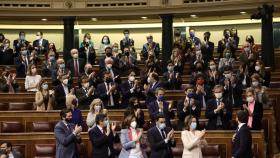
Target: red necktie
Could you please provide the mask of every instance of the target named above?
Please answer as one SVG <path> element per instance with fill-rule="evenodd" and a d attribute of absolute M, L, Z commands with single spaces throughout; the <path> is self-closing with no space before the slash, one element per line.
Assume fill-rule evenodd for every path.
<path fill-rule="evenodd" d="M 74 61 L 74 69 L 75 73 L 74 71 L 76 77 L 77 77 L 79 72 L 78 69 L 78 64 L 76 58 Z"/>

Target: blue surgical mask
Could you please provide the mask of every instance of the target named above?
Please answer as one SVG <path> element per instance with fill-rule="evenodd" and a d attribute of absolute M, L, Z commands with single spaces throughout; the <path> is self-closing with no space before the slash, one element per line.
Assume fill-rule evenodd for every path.
<path fill-rule="evenodd" d="M 197 127 L 197 123 L 196 122 L 192 122 L 191 125 L 191 127 L 194 131 Z"/>
<path fill-rule="evenodd" d="M 158 128 L 161 130 L 163 130 L 166 126 L 166 124 L 164 123 L 160 123 Z"/>
<path fill-rule="evenodd" d="M 195 33 L 191 32 L 190 33 L 190 37 L 195 37 Z"/>
<path fill-rule="evenodd" d="M 109 120 L 105 120 L 104 123 L 105 128 L 106 127 L 109 126 Z"/>
<path fill-rule="evenodd" d="M 158 101 L 164 101 L 165 100 L 164 96 L 159 96 L 158 99 Z"/>

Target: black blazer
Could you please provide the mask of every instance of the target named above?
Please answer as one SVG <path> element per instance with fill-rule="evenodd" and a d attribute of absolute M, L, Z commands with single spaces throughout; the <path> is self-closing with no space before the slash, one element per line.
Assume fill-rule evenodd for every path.
<path fill-rule="evenodd" d="M 243 104 L 242 97 L 243 90 L 241 85 L 240 84 L 236 84 L 236 86 L 234 87 L 231 86 L 224 91 L 224 97 L 228 99 L 226 100 L 228 100 L 230 105 L 233 107 L 235 107 L 240 108 L 242 105 Z M 233 101 L 234 98 L 234 103 Z"/>
<path fill-rule="evenodd" d="M 159 113 L 159 106 L 157 102 L 158 101 L 153 101 L 155 102 L 151 102 L 148 106 L 148 108 L 151 120 L 153 125 L 155 125 L 156 118 L 158 113 Z M 169 103 L 165 101 L 163 101 L 163 111 L 165 118 L 166 122 L 165 120 L 167 126 L 170 127 L 171 127 L 171 121 L 169 121 L 175 117 L 175 115 L 173 111 L 170 112 L 168 109 L 169 107 Z"/>
<path fill-rule="evenodd" d="M 37 40 L 33 41 L 33 47 L 38 47 L 37 52 L 38 50 L 38 54 L 44 54 L 48 52 L 48 48 L 49 44 L 48 40 L 44 39 L 42 39 L 42 47 L 44 48 L 40 49 L 39 46 L 40 48 L 39 44 L 39 40 Z"/>
<path fill-rule="evenodd" d="M 263 109 L 263 105 L 261 103 L 257 102 L 255 102 L 255 105 L 253 113 L 253 117 L 252 126 L 251 130 L 260 130 L 262 129 L 262 125 Z M 245 104 L 248 106 L 248 103 Z"/>
<path fill-rule="evenodd" d="M 120 96 L 118 88 L 118 86 L 119 85 L 112 83 L 112 85 L 116 85 L 116 91 L 113 93 L 112 94 L 114 103 L 114 107 L 110 107 L 109 104 L 108 106 L 110 97 L 111 96 L 107 95 L 107 90 L 105 84 L 105 82 L 98 84 L 97 88 L 96 89 L 96 93 L 98 97 L 102 100 L 106 108 L 119 108 L 119 100 Z"/>
<path fill-rule="evenodd" d="M 25 65 L 27 64 L 22 62 L 23 60 L 21 56 L 17 56 L 19 57 L 16 57 L 14 62 L 16 66 L 16 72 L 17 78 L 24 78 L 26 76 L 26 72 L 28 67 L 28 65 Z M 30 62 L 29 57 L 28 55 L 29 65 L 31 61 Z"/>
<path fill-rule="evenodd" d="M 96 54 L 95 49 L 92 47 L 88 47 L 89 51 L 88 58 L 88 62 L 93 65 L 95 64 Z M 87 60 L 87 57 L 85 47 L 80 47 L 79 50 L 79 57 L 84 59 L 86 63 Z"/>
<path fill-rule="evenodd" d="M 96 98 L 97 98 L 97 97 L 94 92 L 94 95 L 88 95 L 87 97 L 87 94 L 84 88 L 80 87 L 82 88 L 77 89 L 76 91 L 76 95 L 78 99 L 79 105 L 78 103 L 78 108 L 82 110 L 88 110 L 90 107 L 91 102 Z"/>
<path fill-rule="evenodd" d="M 117 141 L 118 141 L 118 135 L 114 136 L 112 132 L 111 132 L 108 137 L 107 135 L 102 133 L 98 127 L 99 126 L 95 126 L 94 128 L 89 131 L 89 137 L 92 144 L 92 158 L 115 158 L 115 151 L 113 147 L 113 143 Z M 109 157 L 108 152 L 108 148 L 110 148 L 111 155 Z"/>
<path fill-rule="evenodd" d="M 179 75 L 177 79 L 176 77 L 176 73 L 178 73 L 180 72 L 175 72 L 175 70 L 172 74 L 173 76 L 170 80 L 170 74 L 172 73 L 167 72 L 163 73 L 164 84 L 166 89 L 171 90 L 179 90 L 181 89 L 182 81 L 180 73 Z"/>
<path fill-rule="evenodd" d="M 136 89 L 131 93 L 130 89 L 133 88 L 129 83 L 131 81 L 127 81 L 123 83 L 123 85 L 122 83 L 120 87 L 122 96 L 122 105 L 123 107 L 127 107 L 129 104 L 129 99 L 133 97 L 135 97 L 139 99 L 139 100 L 144 99 L 144 95 L 141 88 L 140 87 L 137 89 Z"/>
<path fill-rule="evenodd" d="M 0 53 L 0 65 L 13 65 L 14 63 L 14 56 L 13 49 L 7 48 L 9 49 L 4 50 L 6 51 L 1 50 Z"/>
<path fill-rule="evenodd" d="M 247 126 L 247 124 L 243 125 L 236 133 L 235 140 L 234 138 L 232 153 L 232 157 L 237 158 L 252 158 L 252 148 L 251 150 L 252 144 L 252 138 L 250 130 Z"/>
<path fill-rule="evenodd" d="M 166 144 L 158 128 L 156 126 L 149 129 L 147 135 L 148 133 L 148 140 L 150 144 L 151 150 L 150 158 L 173 158 L 173 154 L 171 148 L 176 146 L 176 142 L 174 141 L 169 141 Z M 164 130 L 165 132 L 166 137 L 167 135 L 171 130 L 172 129 L 167 127 Z"/>
<path fill-rule="evenodd" d="M 232 118 L 232 107 L 230 106 L 229 105 L 228 101 L 224 99 L 222 99 L 222 101 L 225 105 L 225 109 L 224 110 L 220 110 L 219 112 L 215 114 L 214 111 L 217 107 L 217 103 L 216 99 L 212 99 L 207 102 L 206 113 L 205 112 L 206 118 L 208 118 L 209 119 L 207 129 L 210 130 L 216 130 L 217 128 L 216 123 L 217 125 L 217 119 L 219 115 L 221 118 L 222 123 L 222 127 L 224 130 L 229 129 L 230 129 L 230 121 Z"/>
<path fill-rule="evenodd" d="M 206 63 L 208 63 L 212 58 L 213 60 L 214 45 L 214 43 L 209 41 L 208 43 L 208 47 L 205 46 L 207 45 L 203 45 L 201 48 L 202 55 L 203 59 L 205 62 Z"/>
<path fill-rule="evenodd" d="M 62 85 L 63 84 L 60 84 L 56 86 L 54 91 L 55 95 L 55 105 L 54 109 L 56 110 L 60 110 L 66 108 L 66 95 L 64 91 L 64 89 Z M 71 89 L 69 86 L 68 86 L 69 94 Z"/>
<path fill-rule="evenodd" d="M 150 87 L 146 95 L 145 105 L 146 104 L 147 105 L 152 102 L 156 100 L 155 92 L 157 88 L 163 87 L 163 84 L 160 82 L 156 82 L 156 84 L 152 87 Z"/>
<path fill-rule="evenodd" d="M 73 58 L 69 60 L 68 60 L 67 64 L 67 68 L 71 71 L 71 75 L 74 76 L 75 75 L 75 71 L 74 62 Z M 81 58 L 78 58 L 79 70 L 79 74 L 85 73 L 84 72 L 85 60 Z"/>

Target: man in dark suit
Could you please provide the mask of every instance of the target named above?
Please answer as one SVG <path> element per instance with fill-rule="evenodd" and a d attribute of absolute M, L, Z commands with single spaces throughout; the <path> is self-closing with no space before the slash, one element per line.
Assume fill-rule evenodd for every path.
<path fill-rule="evenodd" d="M 125 82 L 120 86 L 121 92 L 123 97 L 122 98 L 122 105 L 125 109 L 129 104 L 129 99 L 133 97 L 135 97 L 139 99 L 139 100 L 144 99 L 144 95 L 140 86 L 141 86 L 139 81 L 135 79 L 136 74 L 135 73 L 134 71 L 131 71 L 128 76 L 128 80 Z"/>
<path fill-rule="evenodd" d="M 116 126 L 115 122 L 110 125 L 108 118 L 103 114 L 98 114 L 95 119 L 96 123 L 96 126 L 89 131 L 89 137 L 92 144 L 92 158 L 115 158 L 115 152 L 113 147 L 113 143 L 117 141 L 118 141 L 118 137 L 115 132 Z"/>
<path fill-rule="evenodd" d="M 26 40 L 25 36 L 25 32 L 21 31 L 20 33 L 19 31 L 19 38 L 15 40 L 14 40 L 13 44 L 14 48 L 15 53 L 16 51 L 15 55 L 16 57 L 20 55 L 21 48 L 24 47 L 28 47 L 28 46 L 30 42 Z"/>
<path fill-rule="evenodd" d="M 80 74 L 84 73 L 85 60 L 81 58 L 79 58 L 78 51 L 77 49 L 72 49 L 71 51 L 71 55 L 73 58 L 69 60 L 68 60 L 67 64 L 67 68 L 71 71 L 71 75 L 74 77 L 79 77 L 80 75 Z"/>
<path fill-rule="evenodd" d="M 148 105 L 148 108 L 151 120 L 153 125 L 155 125 L 156 117 L 157 119 L 157 114 L 162 113 L 163 113 L 166 120 L 166 125 L 169 127 L 171 127 L 171 123 L 170 120 L 174 118 L 175 115 L 173 111 L 172 110 L 172 104 L 170 104 L 165 100 L 164 96 L 165 90 L 162 88 L 157 88 L 155 92 L 157 99 L 156 101 L 152 102 Z"/>
<path fill-rule="evenodd" d="M 16 56 L 14 63 L 15 61 L 16 69 L 16 73 L 18 78 L 24 78 L 26 75 L 27 69 L 28 67 L 31 63 L 29 55 L 28 56 L 27 51 L 25 47 L 22 47 L 20 53 L 20 54 L 17 58 Z"/>
<path fill-rule="evenodd" d="M 164 87 L 163 86 L 159 81 L 159 77 L 157 73 L 153 72 L 151 73 L 150 73 L 147 79 L 147 81 L 148 85 L 145 84 L 144 87 L 145 92 L 146 96 L 145 104 L 147 105 L 152 102 L 156 100 L 157 99 L 155 95 L 155 90 L 160 87 Z"/>
<path fill-rule="evenodd" d="M 116 83 L 114 83 L 110 72 L 106 71 L 108 72 L 104 72 L 103 76 L 103 82 L 99 84 L 98 85 L 96 89 L 96 93 L 98 97 L 102 100 L 106 109 L 108 108 L 110 109 L 115 108 L 113 109 L 119 108 L 119 100 L 120 96 L 118 86 Z"/>
<path fill-rule="evenodd" d="M 147 44 L 146 42 L 143 46 L 143 48 L 141 52 L 144 59 L 145 60 L 149 59 L 148 58 L 148 53 L 151 49 L 154 52 L 156 59 L 159 59 L 160 49 L 159 43 L 154 42 L 153 40 L 153 36 L 150 34 L 146 36 L 147 40 Z"/>
<path fill-rule="evenodd" d="M 171 90 L 180 90 L 181 88 L 182 83 L 181 74 L 180 76 L 179 72 L 174 71 L 174 65 L 171 60 L 170 62 L 169 60 L 167 68 L 168 71 L 164 73 L 163 74 L 164 81 L 165 87 L 166 89 Z"/>
<path fill-rule="evenodd" d="M 99 63 L 99 68 L 101 69 L 105 69 L 106 64 L 105 63 L 105 59 L 109 58 L 113 59 L 112 67 L 118 70 L 120 69 L 119 58 L 113 56 L 112 49 L 111 47 L 106 47 L 105 50 L 105 57 L 104 57 L 100 59 L 98 65 Z"/>
<path fill-rule="evenodd" d="M 123 33 L 125 37 L 120 41 L 120 47 L 123 54 L 124 52 L 124 48 L 126 47 L 130 47 L 128 48 L 132 49 L 132 52 L 135 52 L 134 44 L 134 40 L 131 38 L 129 38 L 130 32 L 129 30 L 124 30 Z"/>
<path fill-rule="evenodd" d="M 194 88 L 196 95 L 198 101 L 199 101 L 201 109 L 202 108 L 206 108 L 208 99 L 210 98 L 210 89 L 205 80 L 205 79 L 204 75 L 199 73 L 198 75 L 197 73 L 195 84 L 195 88 Z"/>
<path fill-rule="evenodd" d="M 235 58 L 235 53 L 234 55 L 235 49 L 234 39 L 230 37 L 230 31 L 229 29 L 225 29 L 223 33 L 224 36 L 225 37 L 218 42 L 218 47 L 217 51 L 219 55 L 219 59 L 222 58 L 225 50 L 226 49 L 230 50 L 232 53 L 232 57 Z"/>
<path fill-rule="evenodd" d="M 213 60 L 214 44 L 214 43 L 210 41 L 209 41 L 211 34 L 210 32 L 205 32 L 204 35 L 204 41 L 202 43 L 201 47 L 202 57 L 204 61 L 204 63 L 208 64 L 208 63 L 212 58 Z M 207 64 L 206 66 L 208 66 Z"/>
<path fill-rule="evenodd" d="M 75 126 L 74 124 L 70 123 L 72 118 L 72 113 L 70 109 L 64 109 L 60 112 L 60 116 L 62 120 L 57 123 L 54 129 L 54 132 L 56 140 L 56 158 L 78 158 L 79 156 L 77 145 L 81 143 L 80 133 L 82 132 L 82 127 L 77 125 Z"/>
<path fill-rule="evenodd" d="M 89 82 L 89 78 L 85 75 L 81 77 L 81 83 L 82 87 L 78 89 L 77 88 L 76 95 L 78 99 L 79 104 L 78 105 L 79 109 L 84 110 L 88 110 L 89 108 L 89 106 L 93 100 L 94 98 L 95 100 L 96 96 L 94 92 L 95 89 L 93 85 L 90 86 Z"/>
<path fill-rule="evenodd" d="M 176 146 L 176 143 L 174 139 L 174 130 L 168 127 L 166 127 L 165 122 L 166 121 L 165 117 L 163 113 L 159 113 L 157 116 L 156 121 L 157 119 L 156 125 L 148 130 L 148 140 L 150 144 L 151 149 L 151 153 L 150 158 L 173 158 L 173 154 L 171 148 Z"/>
<path fill-rule="evenodd" d="M 43 38 L 43 32 L 40 31 L 36 33 L 36 40 L 33 41 L 33 45 L 34 49 L 39 53 L 37 54 L 42 54 L 47 55 L 48 51 L 48 48 L 49 44 L 48 40 L 44 39 Z"/>
<path fill-rule="evenodd" d="M 13 49 L 10 48 L 10 41 L 8 39 L 4 39 L 3 44 L 2 46 L 0 43 L 0 65 L 13 65 L 14 61 L 14 54 Z"/>
<path fill-rule="evenodd" d="M 232 118 L 232 108 L 229 104 L 228 100 L 225 100 L 227 99 L 223 97 L 223 87 L 220 85 L 216 85 L 214 88 L 214 94 L 215 98 L 208 101 L 207 104 L 205 117 L 209 119 L 207 129 L 210 130 L 226 130 L 230 129 L 230 121 Z"/>
<path fill-rule="evenodd" d="M 93 46 L 89 44 L 89 41 L 84 41 L 86 42 L 82 45 L 81 46 L 79 49 L 79 57 L 84 59 L 87 62 L 85 63 L 89 63 L 93 65 L 95 64 L 96 54 L 95 50 Z"/>
<path fill-rule="evenodd" d="M 131 54 L 130 49 L 129 47 L 125 47 L 124 50 L 124 55 L 121 57 L 120 62 L 120 66 L 122 71 L 122 75 L 127 75 L 129 71 L 129 70 L 133 70 L 133 71 L 137 72 L 138 68 L 137 67 L 137 62 L 136 58 L 134 58 Z"/>
<path fill-rule="evenodd" d="M 4 151 L 4 153 L 7 153 L 5 154 L 9 156 L 7 157 L 13 156 L 13 158 L 22 158 L 22 154 L 21 153 L 17 151 L 12 148 L 12 143 L 8 141 L 2 141 L 0 144 L 0 149 Z"/>
<path fill-rule="evenodd" d="M 232 139 L 233 143 L 232 156 L 232 158 L 252 158 L 252 149 L 251 151 L 252 143 L 252 138 L 250 130 L 247 125 L 248 119 L 248 113 L 244 111 L 238 111 L 237 114 L 236 119 L 238 123 L 238 127 L 235 134 L 234 134 Z"/>
<path fill-rule="evenodd" d="M 117 68 L 113 66 L 114 64 L 114 59 L 112 58 L 107 58 L 104 60 L 105 64 L 104 68 L 101 68 L 100 66 L 100 78 L 104 78 L 103 77 L 104 72 L 110 72 L 112 78 L 114 82 L 119 83 L 117 84 L 121 84 L 121 80 L 119 72 Z"/>
<path fill-rule="evenodd" d="M 66 95 L 70 93 L 73 94 L 74 94 L 74 88 L 70 89 L 70 86 L 68 84 L 69 78 L 68 80 L 68 75 L 63 75 L 60 79 L 60 81 L 61 83 L 55 87 L 55 105 L 54 109 L 59 110 L 66 108 Z"/>
<path fill-rule="evenodd" d="M 236 76 L 231 76 L 231 78 L 229 79 L 225 79 L 224 82 L 224 87 L 225 91 L 224 92 L 224 96 L 229 102 L 230 106 L 234 107 L 239 108 L 241 107 L 243 103 L 242 98 L 243 88 L 242 90 L 242 85 L 237 83 L 237 79 Z"/>

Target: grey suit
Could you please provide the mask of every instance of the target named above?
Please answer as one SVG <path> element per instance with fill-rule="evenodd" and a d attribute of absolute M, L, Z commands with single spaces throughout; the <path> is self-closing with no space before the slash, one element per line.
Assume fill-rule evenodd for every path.
<path fill-rule="evenodd" d="M 69 130 L 63 121 L 59 121 L 56 125 L 54 130 L 56 141 L 56 158 L 78 158 L 79 156 L 78 151 L 76 145 L 79 143 L 81 143 L 81 139 L 77 136 L 74 135 L 72 131 L 74 128 L 74 124 L 70 124 L 70 128 Z"/>
<path fill-rule="evenodd" d="M 135 148 L 136 147 L 136 143 L 134 141 L 130 140 L 128 132 L 130 131 L 127 129 L 122 129 L 121 131 L 120 140 L 121 138 L 122 149 L 119 155 L 119 158 L 129 158 L 130 153 L 131 149 Z M 140 150 L 142 150 L 142 154 L 144 158 L 147 158 L 147 156 L 143 149 Z M 139 132 L 139 130 L 136 131 Z"/>

